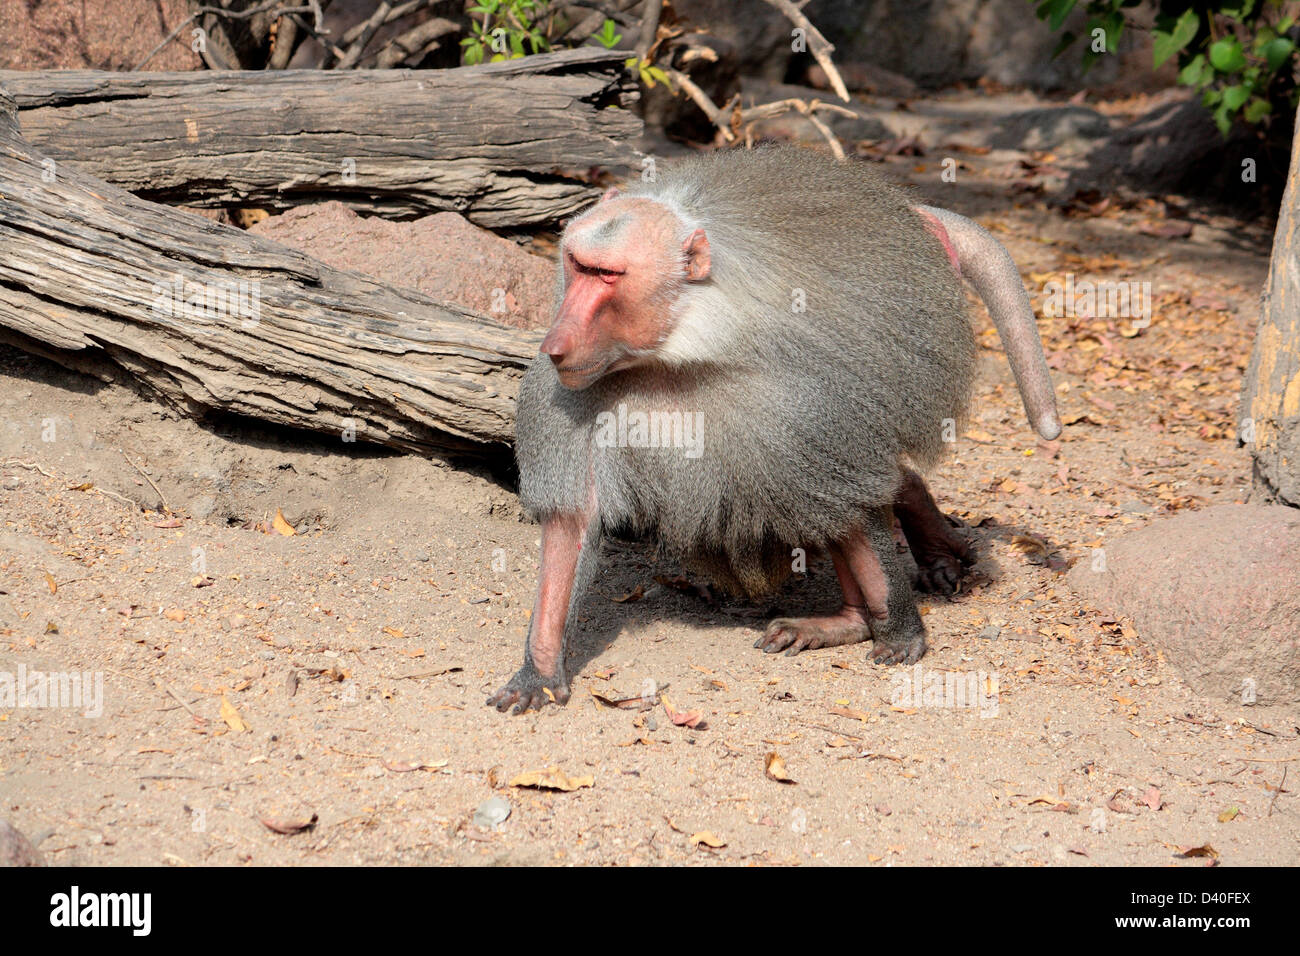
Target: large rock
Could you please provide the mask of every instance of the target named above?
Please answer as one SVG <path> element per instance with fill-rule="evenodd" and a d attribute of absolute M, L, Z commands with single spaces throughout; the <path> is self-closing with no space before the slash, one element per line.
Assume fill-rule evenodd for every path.
<path fill-rule="evenodd" d="M 1067 105 L 1031 109 L 1005 117 L 989 137 L 989 146 L 999 149 L 1086 151 L 1111 133 L 1110 121 L 1099 112 L 1083 106 Z"/>
<path fill-rule="evenodd" d="M 961 81 L 989 80 L 999 84 L 1046 89 L 1092 88 L 1115 81 L 1120 73 L 1121 56 L 1105 57 L 1085 76 L 1082 64 L 1082 49 L 1077 45 L 1054 60 L 1051 55 L 1060 37 L 1034 16 L 1033 7 L 1025 0 L 888 0 L 868 4 L 855 0 L 811 0 L 803 11 L 837 48 L 836 57 L 848 62 L 863 61 L 900 73 L 926 87 L 939 87 Z M 1065 26 L 1078 34 L 1086 17 L 1076 11 Z"/>
<path fill-rule="evenodd" d="M 555 266 L 544 258 L 530 254 L 512 242 L 472 224 L 455 213 L 445 212 L 407 222 L 361 217 L 337 201 L 299 207 L 255 224 L 249 231 L 291 246 L 337 268 L 364 273 L 389 284 L 414 288 L 434 298 L 479 311 L 505 324 L 521 328 L 541 328 L 551 324 L 555 286 Z"/>
<path fill-rule="evenodd" d="M 1223 505 L 1162 520 L 1123 536 L 1104 547 L 1104 562 L 1084 557 L 1068 575 L 1070 585 L 1099 611 L 1131 618 L 1141 637 L 1160 650 L 1196 694 L 1246 703 L 1252 691 L 1260 704 L 1300 703 L 1300 510 L 1277 505 Z"/>
<path fill-rule="evenodd" d="M 846 65 L 845 80 L 852 87 L 894 97 L 908 94 L 885 90 L 853 64 L 870 64 L 874 69 L 895 73 L 932 89 L 958 82 L 992 81 L 998 84 L 1057 90 L 1096 89 L 1110 84 L 1127 91 L 1159 89 L 1172 83 L 1177 65 L 1169 63 L 1159 71 L 1152 70 L 1150 29 L 1126 30 L 1117 54 L 1102 57 L 1090 71 L 1083 70 L 1082 41 L 1055 59 L 1052 54 L 1061 36 L 1036 17 L 1028 0 L 811 0 L 802 10 L 836 48 L 835 61 Z M 674 0 L 673 8 L 691 24 L 728 39 L 739 55 L 741 72 L 776 82 L 805 79 L 798 71 L 812 66 L 810 58 L 792 53 L 792 25 L 778 10 L 761 0 Z M 1081 36 L 1088 17 L 1077 9 L 1064 27 Z M 1148 6 L 1125 12 L 1149 27 L 1152 13 Z"/>

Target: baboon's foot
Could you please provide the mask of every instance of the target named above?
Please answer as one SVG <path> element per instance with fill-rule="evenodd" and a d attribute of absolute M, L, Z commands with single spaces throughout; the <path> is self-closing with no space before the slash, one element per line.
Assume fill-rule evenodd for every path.
<path fill-rule="evenodd" d="M 530 662 L 526 662 L 506 684 L 486 701 L 487 705 L 495 707 L 499 712 L 504 712 L 513 706 L 513 715 L 519 715 L 531 709 L 539 710 L 548 703 L 566 704 L 571 694 L 568 681 L 562 672 L 554 677 L 545 677 Z"/>
<path fill-rule="evenodd" d="M 897 638 L 892 637 L 875 639 L 868 658 L 877 664 L 913 664 L 920 660 L 928 648 L 923 629 L 914 632 L 910 636 Z"/>
<path fill-rule="evenodd" d="M 895 512 L 919 572 L 915 585 L 919 590 L 950 595 L 956 591 L 966 567 L 974 562 L 975 556 L 971 546 L 938 508 L 920 476 L 908 469 L 894 504 Z"/>
<path fill-rule="evenodd" d="M 767 653 L 776 653 L 783 650 L 790 656 L 805 650 L 863 642 L 870 636 L 865 608 L 845 605 L 837 615 L 799 618 L 776 618 L 769 623 L 763 635 L 753 645 Z"/>

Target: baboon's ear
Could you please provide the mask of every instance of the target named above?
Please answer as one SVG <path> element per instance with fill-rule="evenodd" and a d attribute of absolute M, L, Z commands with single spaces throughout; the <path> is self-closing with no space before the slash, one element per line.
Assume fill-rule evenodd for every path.
<path fill-rule="evenodd" d="M 683 242 L 682 249 L 686 259 L 685 270 L 687 279 L 691 281 L 701 281 L 709 276 L 711 269 L 711 257 L 709 241 L 704 229 L 697 229 Z"/>
<path fill-rule="evenodd" d="M 618 197 L 621 194 L 617 188 L 609 188 L 603 195 L 600 202 L 605 202 Z"/>

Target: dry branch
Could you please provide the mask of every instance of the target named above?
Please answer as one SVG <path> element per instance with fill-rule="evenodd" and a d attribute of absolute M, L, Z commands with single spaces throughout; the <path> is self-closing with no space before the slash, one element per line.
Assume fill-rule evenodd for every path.
<path fill-rule="evenodd" d="M 411 290 L 392 288 L 356 273 L 338 271 L 271 241 L 190 214 L 153 204 L 65 165 L 52 164 L 17 133 L 12 102 L 0 88 L 0 338 L 85 372 L 109 362 L 170 403 L 196 415 L 219 411 L 405 449 L 504 450 L 513 435 L 514 402 L 523 368 L 536 352 L 538 335 L 509 329 Z"/>
<path fill-rule="evenodd" d="M 841 76 L 830 57 L 835 48 L 808 19 L 802 12 L 801 7 L 790 0 L 764 0 L 786 16 L 797 27 L 805 31 L 808 51 L 823 69 L 834 92 L 845 102 L 850 101 L 850 96 Z"/>
<path fill-rule="evenodd" d="M 592 166 L 634 166 L 638 157 L 631 145 L 642 125 L 629 108 L 637 95 L 623 68 L 624 52 L 585 48 L 480 66 L 445 70 L 188 72 L 147 74 L 70 71 L 35 73 L 0 71 L 0 84 L 16 98 L 24 138 L 51 157 L 152 200 L 187 206 L 244 205 L 275 209 L 334 198 L 362 213 L 404 218 L 450 209 L 488 228 L 511 228 L 555 221 L 570 215 L 598 196 L 599 190 L 583 180 Z"/>

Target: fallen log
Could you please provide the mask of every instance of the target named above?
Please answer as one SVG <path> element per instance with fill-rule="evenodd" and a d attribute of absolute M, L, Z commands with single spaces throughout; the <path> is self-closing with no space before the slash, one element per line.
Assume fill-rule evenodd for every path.
<path fill-rule="evenodd" d="M 599 189 L 584 180 L 592 166 L 621 166 L 637 162 L 632 144 L 643 124 L 629 108 L 638 95 L 623 71 L 624 52 L 585 48 L 479 66 L 444 70 L 314 71 L 310 70 L 146 73 L 89 71 L 0 72 L 0 84 L 16 99 L 23 137 L 58 163 L 67 163 L 152 201 L 189 206 L 243 205 L 275 210 L 334 198 L 361 213 L 404 219 L 450 209 L 487 228 L 511 228 L 560 220 L 591 202 Z"/>
<path fill-rule="evenodd" d="M 219 411 L 414 451 L 447 450 L 492 454 L 505 451 L 513 435 L 515 395 L 526 363 L 535 355 L 540 335 L 507 328 L 464 309 L 330 267 L 269 240 L 145 200 L 64 164 L 55 164 L 24 141 L 17 131 L 13 102 L 0 87 L 0 337 L 85 372 L 109 361 L 161 398 L 196 416 Z"/>

